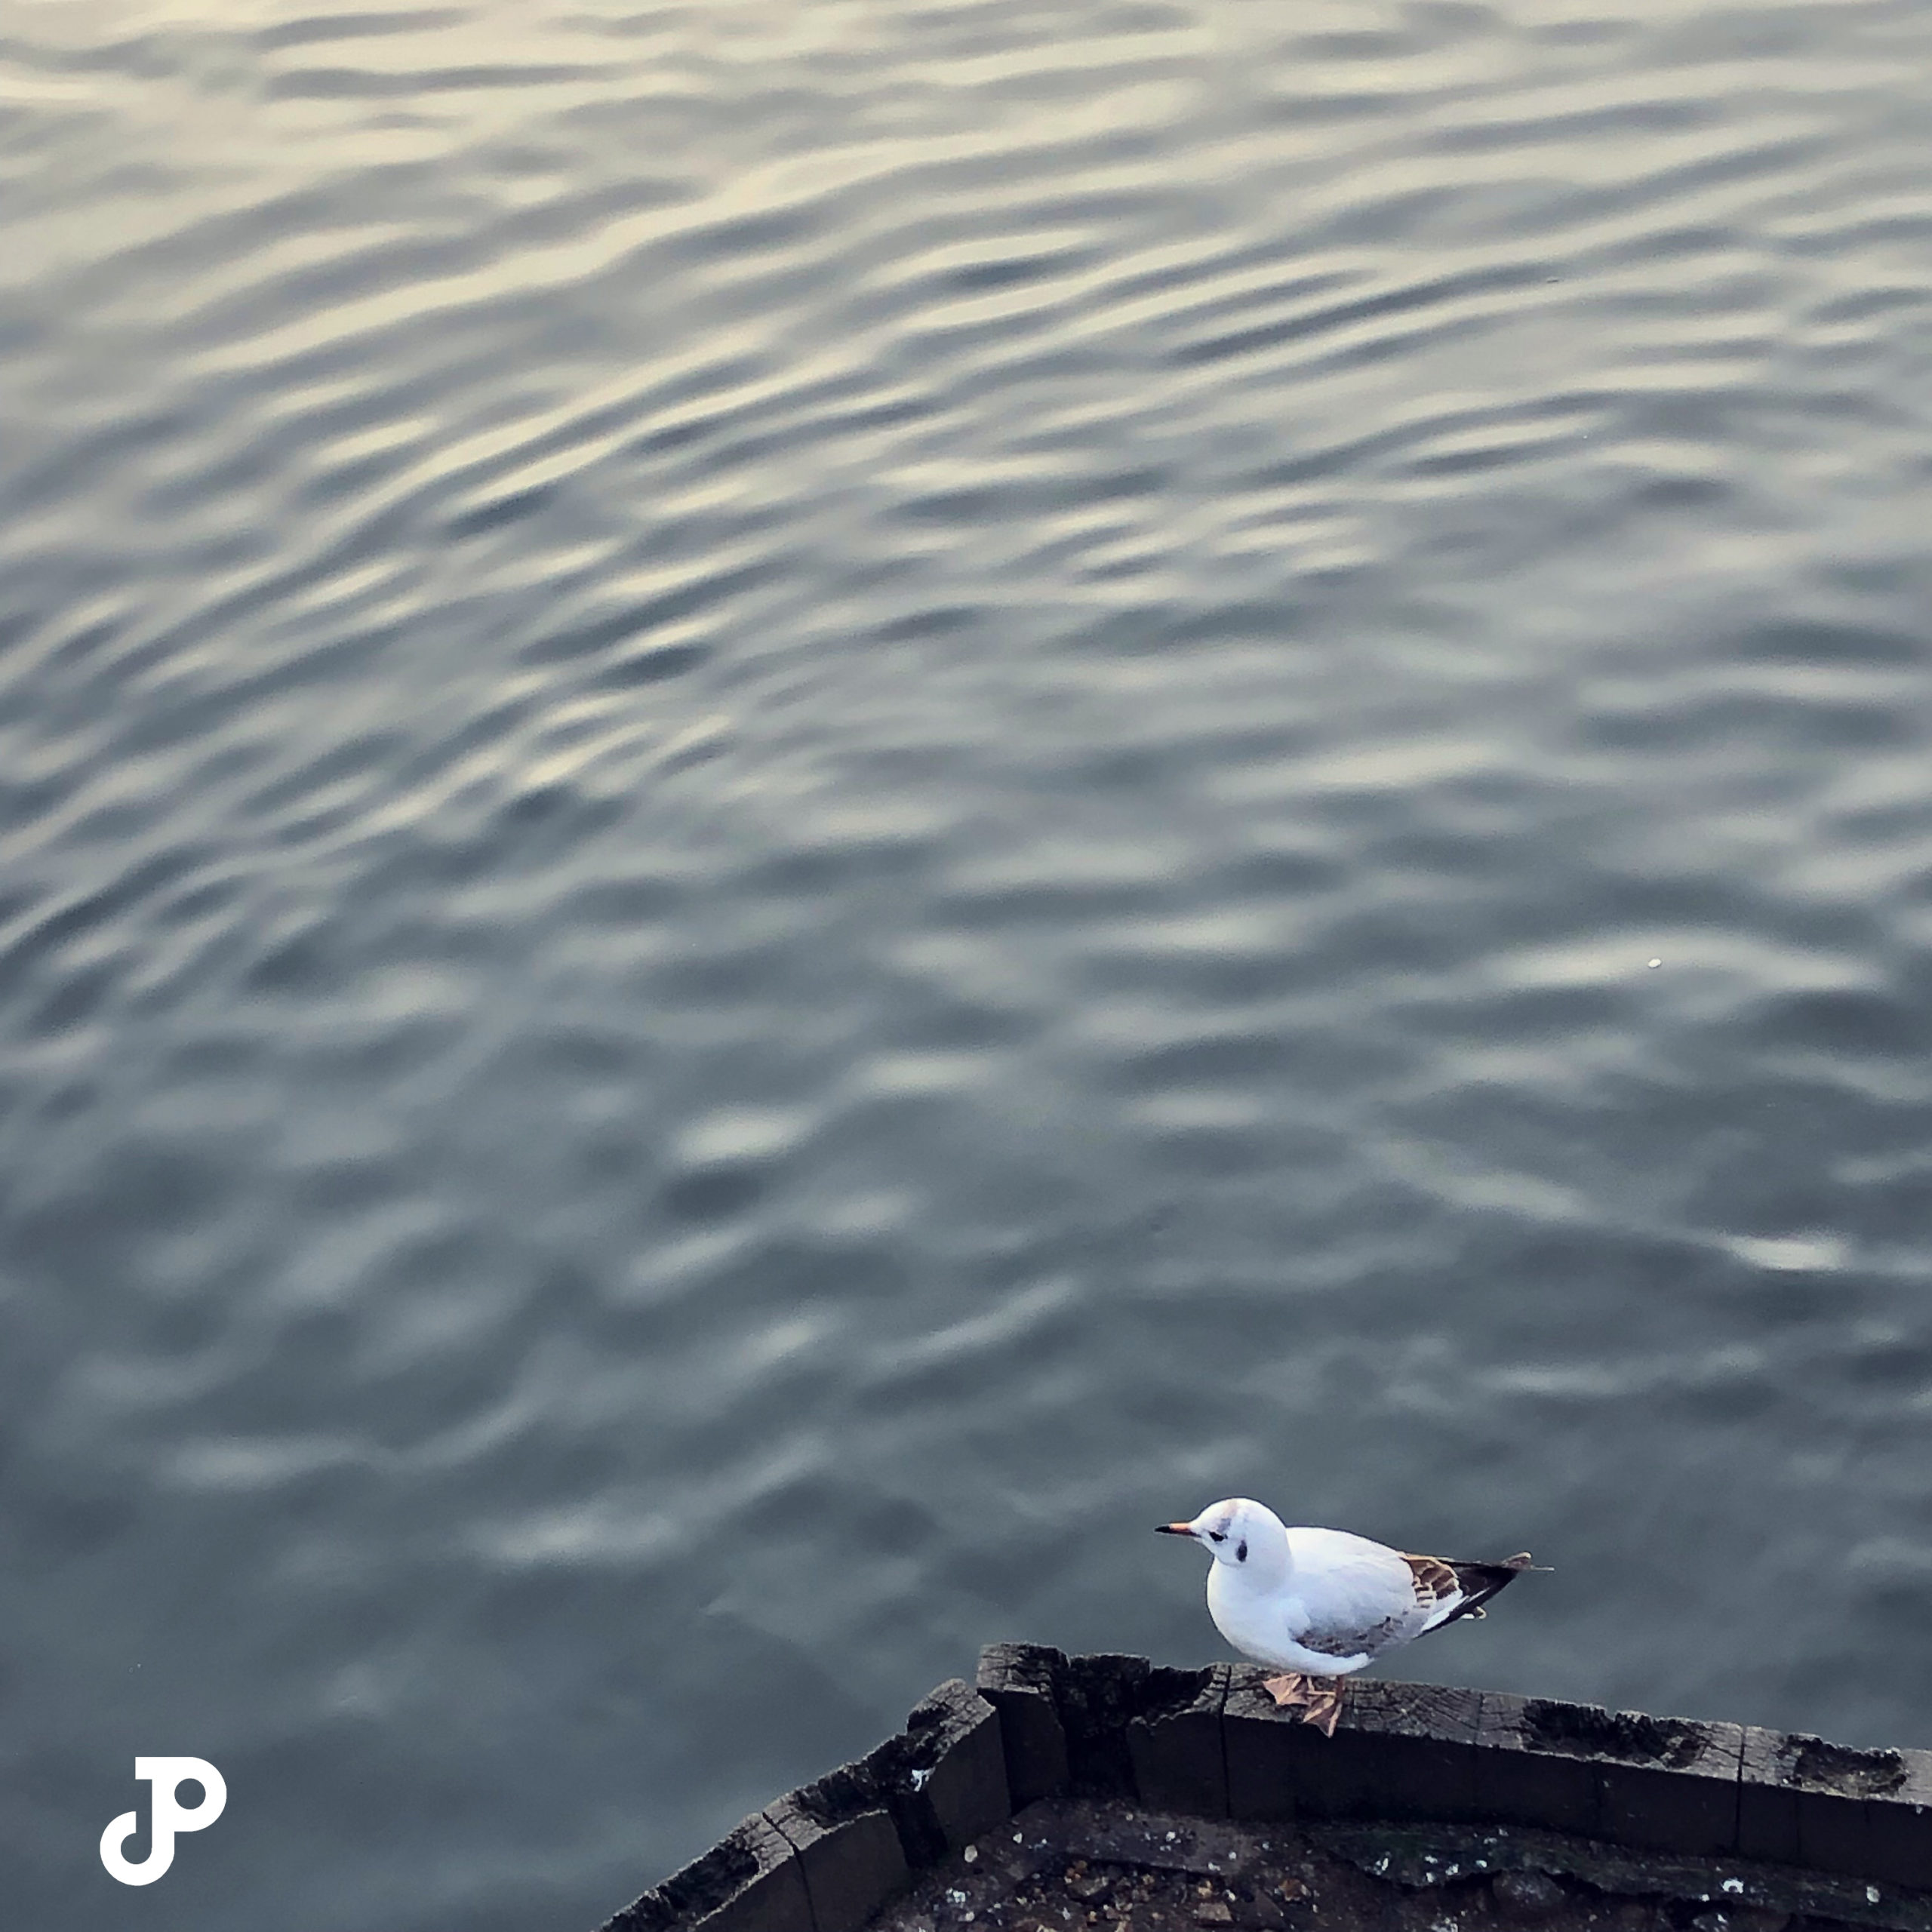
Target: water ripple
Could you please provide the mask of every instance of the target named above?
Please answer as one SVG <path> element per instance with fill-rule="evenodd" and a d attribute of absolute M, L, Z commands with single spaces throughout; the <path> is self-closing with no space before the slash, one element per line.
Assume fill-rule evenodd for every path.
<path fill-rule="evenodd" d="M 1307 19 L 1218 1 L 544 11 L 475 3 L 409 10 L 39 10 L 0 35 L 0 1445 L 23 1564 L 5 1570 L 9 1734 L 35 1802 L 22 1909 L 75 1895 L 128 1755 L 189 1728 L 250 1801 L 226 1863 L 183 1860 L 147 1911 L 211 1932 L 277 1911 L 294 1927 L 592 1924 L 771 1793 L 862 1748 L 992 1637 L 1208 1656 L 1196 1583 L 1155 1564 L 1144 1523 L 1236 1489 L 1420 1546 L 1537 1547 L 1560 1564 L 1539 1601 L 1416 1664 L 1449 1677 L 1910 1743 L 1932 1712 L 1912 1638 L 1932 1342 L 1922 1305 L 1932 872 L 1924 542 L 1931 276 L 1921 9 L 1894 0 L 1709 10 L 1340 5 Z M 1627 1602 L 1563 1580 L 1627 1571 L 1650 1566 Z"/>

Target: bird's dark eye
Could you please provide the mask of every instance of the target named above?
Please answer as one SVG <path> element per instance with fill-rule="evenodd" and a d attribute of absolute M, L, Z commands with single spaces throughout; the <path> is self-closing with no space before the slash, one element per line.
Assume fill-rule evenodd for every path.
<path fill-rule="evenodd" d="M 1244 1539 L 1238 1546 L 1236 1554 L 1238 1561 L 1245 1562 L 1247 1553 L 1247 1545 Z"/>
<path fill-rule="evenodd" d="M 1226 1539 L 1224 1534 L 1211 1531 L 1208 1533 L 1211 1541 L 1217 1544 L 1225 1542 Z"/>

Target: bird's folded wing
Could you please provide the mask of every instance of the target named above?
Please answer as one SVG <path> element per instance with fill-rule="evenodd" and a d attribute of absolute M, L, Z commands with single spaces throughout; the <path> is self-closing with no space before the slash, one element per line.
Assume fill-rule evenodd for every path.
<path fill-rule="evenodd" d="M 1337 1656 L 1379 1651 L 1420 1632 L 1438 1601 L 1432 1592 L 1426 1596 L 1410 1559 L 1386 1546 L 1342 1531 L 1297 1529 L 1290 1531 L 1294 1564 L 1293 1580 L 1306 1622 L 1297 1639 L 1311 1650 Z M 1448 1593 L 1456 1591 L 1455 1574 L 1444 1564 Z"/>
<path fill-rule="evenodd" d="M 1446 1616 L 1458 1605 L 1464 1593 L 1457 1571 L 1448 1561 L 1431 1556 L 1405 1553 L 1404 1560 L 1412 1575 L 1417 1606 L 1432 1623 L 1439 1615 Z"/>
<path fill-rule="evenodd" d="M 1527 1552 L 1498 1563 L 1415 1557 L 1407 1558 L 1411 1564 L 1431 1566 L 1430 1575 L 1439 1583 L 1436 1573 L 1447 1572 L 1453 1583 L 1453 1591 L 1438 1596 L 1438 1607 L 1432 1610 L 1426 1628 L 1433 1629 L 1463 1617 L 1482 1617 L 1485 1614 L 1482 1606 L 1525 1569 L 1534 1567 Z"/>

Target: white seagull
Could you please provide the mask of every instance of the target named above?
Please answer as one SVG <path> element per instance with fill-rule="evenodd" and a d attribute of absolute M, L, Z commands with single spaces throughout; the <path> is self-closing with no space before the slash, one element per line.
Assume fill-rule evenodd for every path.
<path fill-rule="evenodd" d="M 1349 1533 L 1318 1527 L 1287 1527 L 1263 1504 L 1238 1497 L 1214 1503 L 1192 1521 L 1155 1525 L 1158 1533 L 1194 1538 L 1213 1556 L 1206 1593 L 1211 1617 L 1222 1635 L 1238 1651 L 1287 1673 L 1263 1681 L 1278 1707 L 1303 1706 L 1303 1719 L 1332 1736 L 1340 1710 L 1343 1678 L 1425 1633 L 1463 1617 L 1484 1616 L 1483 1604 L 1533 1563 L 1527 1552 L 1497 1562 L 1470 1562 L 1404 1553 Z"/>

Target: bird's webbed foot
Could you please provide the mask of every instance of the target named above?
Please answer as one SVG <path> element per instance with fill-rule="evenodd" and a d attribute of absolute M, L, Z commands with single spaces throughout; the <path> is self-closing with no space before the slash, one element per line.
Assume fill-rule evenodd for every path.
<path fill-rule="evenodd" d="M 1340 1677 L 1318 1678 L 1299 1672 L 1287 1673 L 1265 1680 L 1262 1687 L 1272 1695 L 1278 1709 L 1300 1708 L 1303 1721 L 1320 1729 L 1324 1736 L 1332 1737 L 1339 1721 L 1345 1680 Z"/>

